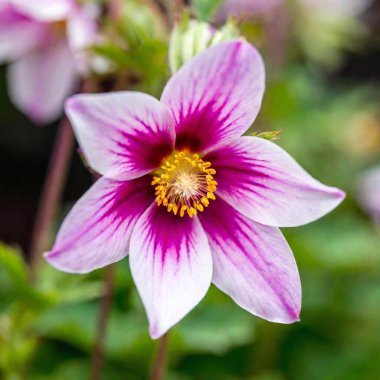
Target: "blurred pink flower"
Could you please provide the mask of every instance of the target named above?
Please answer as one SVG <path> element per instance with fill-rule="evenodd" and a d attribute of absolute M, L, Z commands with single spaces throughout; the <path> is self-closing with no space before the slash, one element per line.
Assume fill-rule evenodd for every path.
<path fill-rule="evenodd" d="M 359 186 L 358 198 L 359 202 L 363 209 L 371 215 L 375 222 L 380 223 L 380 167 L 376 167 L 371 169 L 364 173 L 360 181 Z"/>
<path fill-rule="evenodd" d="M 242 17 L 257 18 L 264 17 L 269 15 L 273 12 L 275 8 L 281 4 L 283 0 L 224 0 L 221 4 L 216 13 L 215 18 L 216 22 L 225 22 L 229 16 Z"/>
<path fill-rule="evenodd" d="M 37 123 L 46 123 L 57 118 L 62 111 L 65 98 L 72 93 L 78 82 L 80 75 L 85 73 L 87 69 L 85 49 L 94 41 L 97 29 L 95 21 L 97 10 L 94 6 L 80 6 L 73 0 L 1 0 L 0 5 L 0 63 L 10 63 L 8 70 L 8 86 L 11 99 L 15 105 Z"/>
<path fill-rule="evenodd" d="M 253 136 L 241 137 L 255 119 L 259 111 L 265 87 L 264 66 L 261 57 L 254 47 L 243 40 L 234 40 L 214 46 L 192 59 L 175 74 L 166 85 L 160 101 L 144 93 L 130 92 L 73 96 L 66 102 L 66 110 L 84 154 L 90 166 L 103 176 L 76 204 L 64 221 L 52 250 L 45 254 L 47 261 L 57 268 L 68 272 L 85 273 L 123 259 L 129 253 L 132 274 L 148 315 L 151 336 L 156 339 L 186 315 L 204 296 L 212 282 L 233 298 L 238 305 L 256 315 L 273 322 L 290 323 L 298 320 L 301 306 L 301 289 L 298 271 L 293 254 L 277 226 L 298 226 L 319 218 L 337 206 L 344 197 L 343 191 L 323 185 L 308 174 L 282 149 L 272 142 Z"/>

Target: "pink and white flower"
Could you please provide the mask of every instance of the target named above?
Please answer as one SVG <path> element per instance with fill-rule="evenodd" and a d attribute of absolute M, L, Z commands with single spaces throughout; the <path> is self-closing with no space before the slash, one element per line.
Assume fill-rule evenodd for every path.
<path fill-rule="evenodd" d="M 73 0 L 2 0 L 0 4 L 0 63 L 10 63 L 8 70 L 8 86 L 11 99 L 15 105 L 37 123 L 47 123 L 57 118 L 63 109 L 64 100 L 71 94 L 77 85 L 80 75 L 87 72 L 87 58 L 85 50 L 95 40 L 97 29 L 96 20 L 97 8 L 93 6 L 80 6 Z"/>
<path fill-rule="evenodd" d="M 74 207 L 64 221 L 52 250 L 45 254 L 46 260 L 61 271 L 85 273 L 118 261 L 129 255 L 132 274 L 148 315 L 151 336 L 156 339 L 186 315 L 204 296 L 212 282 L 243 308 L 256 315 L 273 322 L 290 323 L 298 320 L 301 306 L 301 290 L 299 274 L 293 255 L 278 226 L 297 226 L 316 220 L 336 207 L 345 196 L 339 189 L 325 186 L 311 177 L 284 151 L 272 142 L 252 136 L 241 137 L 255 119 L 259 111 L 265 87 L 264 65 L 256 49 L 243 40 L 234 40 L 214 46 L 192 59 L 169 80 L 159 101 L 144 93 L 130 92 L 73 96 L 66 102 L 66 110 L 89 165 L 102 176 Z"/>

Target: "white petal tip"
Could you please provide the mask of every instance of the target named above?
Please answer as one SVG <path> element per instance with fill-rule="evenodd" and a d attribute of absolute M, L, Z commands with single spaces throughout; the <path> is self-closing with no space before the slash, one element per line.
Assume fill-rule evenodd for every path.
<path fill-rule="evenodd" d="M 293 319 L 289 321 L 289 324 L 295 323 L 299 323 L 301 321 L 300 316 L 300 312 L 298 312 L 294 317 Z"/>
<path fill-rule="evenodd" d="M 149 329 L 149 333 L 152 339 L 155 340 L 159 339 L 160 338 L 164 335 L 166 334 L 169 329 L 170 328 L 164 329 L 159 327 L 155 324 L 152 324 Z"/>
<path fill-rule="evenodd" d="M 336 188 L 334 188 L 334 194 L 335 196 L 340 202 L 344 200 L 346 196 L 346 194 L 343 190 Z"/>
<path fill-rule="evenodd" d="M 346 193 L 340 189 L 336 188 L 330 188 L 330 205 L 329 209 L 327 206 L 325 214 L 326 214 L 330 212 L 340 205 L 346 197 Z"/>
<path fill-rule="evenodd" d="M 301 322 L 300 321 L 301 305 L 299 305 L 299 307 L 297 311 L 295 311 L 289 320 L 289 324 Z"/>
<path fill-rule="evenodd" d="M 43 257 L 47 263 L 56 269 L 65 272 L 72 272 L 66 268 L 59 263 L 59 260 L 56 260 L 55 257 L 54 251 L 49 251 L 42 254 Z"/>
<path fill-rule="evenodd" d="M 293 310 L 277 310 L 279 311 L 273 313 L 270 316 L 262 314 L 256 313 L 251 313 L 258 316 L 259 317 L 268 321 L 268 322 L 282 324 L 291 324 L 300 322 L 300 317 L 301 309 L 297 310 L 299 311 Z"/>
<path fill-rule="evenodd" d="M 49 265 L 60 271 L 73 274 L 86 274 L 95 269 L 91 268 L 92 269 L 84 268 L 76 268 L 61 262 L 61 260 L 57 259 L 54 251 L 51 251 L 43 253 L 43 257 Z"/>
<path fill-rule="evenodd" d="M 282 319 L 280 319 L 277 321 L 274 320 L 273 322 L 275 322 L 283 324 L 291 324 L 300 322 L 299 313 L 292 315 Z"/>

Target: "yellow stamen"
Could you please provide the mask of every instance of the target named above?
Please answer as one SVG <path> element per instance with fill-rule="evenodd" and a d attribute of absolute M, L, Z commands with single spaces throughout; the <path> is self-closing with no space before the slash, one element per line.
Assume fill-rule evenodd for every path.
<path fill-rule="evenodd" d="M 199 212 L 203 212 L 205 208 L 209 206 L 210 200 L 215 200 L 215 194 L 217 183 L 214 178 L 216 171 L 211 167 L 211 163 L 203 161 L 198 154 L 193 154 L 181 151 L 173 153 L 170 157 L 164 160 L 160 168 L 155 174 L 151 183 L 155 187 L 156 201 L 158 206 L 163 205 L 168 211 L 183 218 L 186 214 L 191 218 Z"/>

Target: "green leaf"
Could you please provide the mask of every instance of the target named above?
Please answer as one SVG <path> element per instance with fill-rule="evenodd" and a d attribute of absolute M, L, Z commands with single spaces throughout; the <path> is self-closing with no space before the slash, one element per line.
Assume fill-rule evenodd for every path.
<path fill-rule="evenodd" d="M 24 299 L 33 302 L 35 298 L 34 291 L 29 282 L 28 275 L 28 268 L 19 251 L 1 243 L 0 248 L 0 311 L 12 304 L 15 300 Z"/>
<path fill-rule="evenodd" d="M 94 344 L 96 335 L 100 309 L 100 303 L 85 303 L 73 305 L 59 305 L 40 316 L 33 328 L 41 335 L 48 337 L 62 340 L 86 351 L 90 352 Z M 144 342 L 143 336 L 148 340 L 147 327 L 147 323 L 144 316 L 131 311 L 126 311 L 122 312 L 116 308 L 113 308 L 109 316 L 107 326 L 106 347 L 107 355 L 124 360 L 125 353 L 129 351 L 137 341 Z"/>
<path fill-rule="evenodd" d="M 233 347 L 243 345 L 249 343 L 253 339 L 255 328 L 255 318 L 250 314 L 240 308 L 232 302 L 224 304 L 215 304 L 201 305 L 190 313 L 178 326 L 176 329 L 177 334 L 181 337 L 187 350 L 198 352 L 205 352 L 217 354 L 221 354 Z"/>
<path fill-rule="evenodd" d="M 28 269 L 20 251 L 14 248 L 8 246 L 0 242 L 0 269 L 2 272 L 6 272 L 11 279 L 16 282 L 26 282 L 28 278 Z M 0 275 L 0 280 L 2 277 Z"/>
<path fill-rule="evenodd" d="M 282 131 L 267 131 L 263 132 L 260 133 L 258 132 L 254 132 L 253 131 L 252 136 L 254 136 L 269 140 L 278 140 L 280 135 Z"/>

